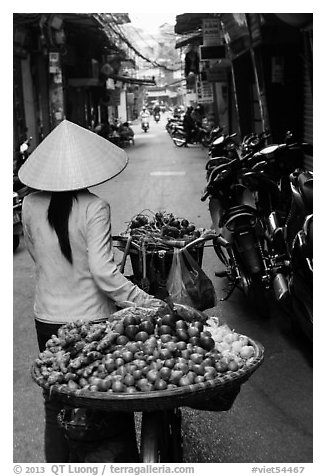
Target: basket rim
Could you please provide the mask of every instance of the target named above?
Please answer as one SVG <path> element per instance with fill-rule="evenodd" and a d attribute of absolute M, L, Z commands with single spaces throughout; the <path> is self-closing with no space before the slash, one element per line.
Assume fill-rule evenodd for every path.
<path fill-rule="evenodd" d="M 222 391 L 229 387 L 236 385 L 240 385 L 249 378 L 252 373 L 262 364 L 264 357 L 264 348 L 261 343 L 249 338 L 249 343 L 255 348 L 255 355 L 250 360 L 249 364 L 235 371 L 228 371 L 211 380 L 173 389 L 158 390 L 147 392 L 138 391 L 133 393 L 103 392 L 99 392 L 81 389 L 75 390 L 68 389 L 66 385 L 55 384 L 50 387 L 50 395 L 51 395 L 63 400 L 71 397 L 78 400 L 82 406 L 84 400 L 85 402 L 98 401 L 117 404 L 123 407 L 129 404 L 134 406 L 154 403 L 163 400 L 175 399 L 175 406 L 179 406 L 178 402 L 188 400 L 183 405 L 189 404 L 192 399 L 211 391 Z M 38 385 L 42 387 L 35 374 L 35 368 L 36 364 L 34 363 L 31 369 L 32 378 Z"/>

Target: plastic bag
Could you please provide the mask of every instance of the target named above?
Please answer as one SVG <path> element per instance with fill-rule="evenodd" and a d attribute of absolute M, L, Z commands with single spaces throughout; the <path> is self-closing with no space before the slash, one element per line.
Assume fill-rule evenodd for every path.
<path fill-rule="evenodd" d="M 175 248 L 171 267 L 167 281 L 167 290 L 173 302 L 190 306 L 201 311 L 207 309 L 214 307 L 216 304 L 216 293 L 212 282 L 208 276 L 203 271 L 195 260 L 185 249 L 181 251 Z"/>

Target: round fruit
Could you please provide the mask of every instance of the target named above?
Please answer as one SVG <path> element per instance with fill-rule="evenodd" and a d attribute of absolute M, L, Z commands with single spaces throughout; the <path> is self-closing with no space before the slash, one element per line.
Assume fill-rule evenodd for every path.
<path fill-rule="evenodd" d="M 130 351 L 127 350 L 122 353 L 122 359 L 126 362 L 131 362 L 133 359 L 133 353 Z"/>
<path fill-rule="evenodd" d="M 121 335 L 124 334 L 124 326 L 123 322 L 120 321 L 116 322 L 113 326 L 113 330 L 119 334 Z"/>
<path fill-rule="evenodd" d="M 99 383 L 98 381 L 97 387 L 98 391 L 103 392 L 107 391 L 107 389 L 105 381 L 106 380 L 100 379 Z"/>
<path fill-rule="evenodd" d="M 140 345 L 136 342 L 128 342 L 126 345 L 126 349 L 127 349 L 131 352 L 133 353 L 137 352 L 139 348 L 138 345 Z"/>
<path fill-rule="evenodd" d="M 138 324 L 139 321 L 134 315 L 130 314 L 123 319 L 123 323 L 125 327 L 126 327 L 130 325 L 134 325 Z"/>
<path fill-rule="evenodd" d="M 166 381 L 162 379 L 158 379 L 155 383 L 154 386 L 155 390 L 165 390 L 167 387 L 167 383 Z"/>
<path fill-rule="evenodd" d="M 193 324 L 194 327 L 198 328 L 200 332 L 202 332 L 204 328 L 204 327 L 203 323 L 199 321 L 195 321 Z"/>
<path fill-rule="evenodd" d="M 148 333 L 149 335 L 153 334 L 155 327 L 153 323 L 149 321 L 142 321 L 139 325 L 139 329 L 140 331 L 144 331 Z"/>
<path fill-rule="evenodd" d="M 172 341 L 169 341 L 171 342 L 166 343 L 165 348 L 171 352 L 171 353 L 176 352 L 176 351 L 178 348 L 177 343 L 176 343 Z"/>
<path fill-rule="evenodd" d="M 132 386 L 128 386 L 126 389 L 126 393 L 133 393 L 137 392 L 137 391 L 136 387 Z"/>
<path fill-rule="evenodd" d="M 160 335 L 167 334 L 171 335 L 173 334 L 173 330 L 172 327 L 171 327 L 167 325 L 161 325 L 158 329 L 158 334 Z"/>
<path fill-rule="evenodd" d="M 200 337 L 200 346 L 209 351 L 210 350 L 214 349 L 215 345 L 215 341 L 210 337 L 205 335 Z"/>
<path fill-rule="evenodd" d="M 168 369 L 172 369 L 174 367 L 175 363 L 175 359 L 173 358 L 169 358 L 165 360 L 164 365 L 164 366 L 170 368 Z"/>
<path fill-rule="evenodd" d="M 236 340 L 237 340 L 237 336 L 233 333 L 228 333 L 230 334 L 225 335 L 223 339 L 226 343 L 230 344 Z"/>
<path fill-rule="evenodd" d="M 251 358 L 254 354 L 255 352 L 254 347 L 249 345 L 250 346 L 245 345 L 247 346 L 243 346 L 240 352 L 240 356 L 245 359 L 247 359 Z"/>
<path fill-rule="evenodd" d="M 179 386 L 185 386 L 189 385 L 194 381 L 191 379 L 186 375 L 184 375 L 184 376 L 180 378 L 179 382 Z"/>
<path fill-rule="evenodd" d="M 230 361 L 228 365 L 228 370 L 233 371 L 237 371 L 239 367 L 237 362 L 233 360 L 230 360 Z"/>
<path fill-rule="evenodd" d="M 160 336 L 161 342 L 164 343 L 171 342 L 172 336 L 169 334 L 164 334 Z"/>
<path fill-rule="evenodd" d="M 117 350 L 117 348 L 112 354 L 112 358 L 115 359 L 120 358 L 121 356 L 121 350 Z"/>
<path fill-rule="evenodd" d="M 117 368 L 118 367 L 124 365 L 125 362 L 124 362 L 123 358 L 116 358 L 115 363 Z"/>
<path fill-rule="evenodd" d="M 119 345 L 124 345 L 129 341 L 128 337 L 124 335 L 121 335 L 117 337 L 116 342 Z"/>
<path fill-rule="evenodd" d="M 177 349 L 183 351 L 181 350 L 185 350 L 187 347 L 187 345 L 185 341 L 178 341 L 176 344 Z"/>
<path fill-rule="evenodd" d="M 137 359 L 133 361 L 134 365 L 136 365 L 137 369 L 141 369 L 145 367 L 146 366 L 146 362 L 142 359 Z"/>
<path fill-rule="evenodd" d="M 159 352 L 159 357 L 163 360 L 164 360 L 168 359 L 172 357 L 172 354 L 170 350 L 166 348 L 162 348 Z"/>
<path fill-rule="evenodd" d="M 171 327 L 175 327 L 176 323 L 179 317 L 173 314 L 167 314 L 163 316 L 161 321 L 161 325 L 167 325 Z"/>
<path fill-rule="evenodd" d="M 189 360 L 189 359 L 191 355 L 191 351 L 187 349 L 181 351 L 181 356 L 186 359 Z"/>
<path fill-rule="evenodd" d="M 202 362 L 205 367 L 213 367 L 215 364 L 215 359 L 212 357 L 206 357 Z"/>
<path fill-rule="evenodd" d="M 139 331 L 139 327 L 136 325 L 131 324 L 126 327 L 124 332 L 126 336 L 130 339 L 134 339 L 134 338 Z"/>
<path fill-rule="evenodd" d="M 228 369 L 228 363 L 227 359 L 223 358 L 220 359 L 220 360 L 215 363 L 215 368 L 218 372 L 222 373 L 227 371 Z"/>
<path fill-rule="evenodd" d="M 200 343 L 200 338 L 197 336 L 192 336 L 191 338 L 190 336 L 189 343 L 190 343 L 194 346 L 198 346 Z"/>
<path fill-rule="evenodd" d="M 190 357 L 191 361 L 192 361 L 196 364 L 201 364 L 203 360 L 203 355 L 199 353 L 194 353 L 190 355 Z"/>
<path fill-rule="evenodd" d="M 163 366 L 160 370 L 160 377 L 164 380 L 168 380 L 171 375 L 171 368 L 167 367 L 168 366 Z"/>
<path fill-rule="evenodd" d="M 119 381 L 116 381 L 112 383 L 112 388 L 113 392 L 121 393 L 125 392 L 126 388 L 124 384 L 123 383 Z"/>
<path fill-rule="evenodd" d="M 189 368 L 187 364 L 186 363 L 182 363 L 180 362 L 175 364 L 174 369 L 177 370 L 182 371 L 183 375 L 184 374 L 187 372 L 188 372 Z"/>
<path fill-rule="evenodd" d="M 107 371 L 108 372 L 110 373 L 114 371 L 116 367 L 115 360 L 111 358 L 112 359 L 107 359 L 104 364 Z"/>
<path fill-rule="evenodd" d="M 187 331 L 183 328 L 177 328 L 176 330 L 176 334 L 179 340 L 181 340 L 187 342 L 189 337 Z"/>
<path fill-rule="evenodd" d="M 145 377 L 144 379 L 140 379 L 137 383 L 137 387 L 143 392 L 150 392 L 154 388 L 152 384 L 148 382 L 148 381 Z"/>
<path fill-rule="evenodd" d="M 200 375 L 197 375 L 194 380 L 194 383 L 198 383 L 206 381 L 205 380 L 204 376 Z"/>
<path fill-rule="evenodd" d="M 187 330 L 189 337 L 197 337 L 199 336 L 201 331 L 198 328 L 194 326 L 189 326 L 188 330 Z"/>
<path fill-rule="evenodd" d="M 198 375 L 199 375 L 203 376 L 205 373 L 205 367 L 201 364 L 194 364 L 192 367 L 193 371 Z"/>
<path fill-rule="evenodd" d="M 207 351 L 200 346 L 198 344 L 194 349 L 195 352 L 199 354 L 205 355 Z"/>
<path fill-rule="evenodd" d="M 169 381 L 173 384 L 178 384 L 180 379 L 184 376 L 184 373 L 180 370 L 172 370 L 171 375 Z"/>
<path fill-rule="evenodd" d="M 188 327 L 187 323 L 185 322 L 187 321 L 182 320 L 178 320 L 175 325 L 176 329 L 187 329 Z"/>
<path fill-rule="evenodd" d="M 152 369 L 153 370 L 149 370 L 147 374 L 147 378 L 149 382 L 153 383 L 158 379 L 159 375 L 159 374 L 158 370 Z"/>
<path fill-rule="evenodd" d="M 135 379 L 133 375 L 129 374 L 127 374 L 124 378 L 124 384 L 129 387 L 130 386 L 134 386 L 135 382 Z"/>
<path fill-rule="evenodd" d="M 231 350 L 236 353 L 239 353 L 241 349 L 242 349 L 244 345 L 242 341 L 238 340 L 237 340 L 233 342 L 232 342 L 231 346 Z"/>
<path fill-rule="evenodd" d="M 135 339 L 136 341 L 140 341 L 145 342 L 149 337 L 149 336 L 146 331 L 142 331 L 138 332 L 135 336 Z"/>
<path fill-rule="evenodd" d="M 141 378 L 143 374 L 142 371 L 143 370 L 137 369 L 135 370 L 134 370 L 132 374 L 135 380 L 137 380 Z"/>

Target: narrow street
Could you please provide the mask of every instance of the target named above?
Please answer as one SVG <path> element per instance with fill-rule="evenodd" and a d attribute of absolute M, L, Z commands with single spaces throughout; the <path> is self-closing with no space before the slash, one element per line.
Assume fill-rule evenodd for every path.
<path fill-rule="evenodd" d="M 217 316 L 237 331 L 261 342 L 265 348 L 265 359 L 263 364 L 243 386 L 231 410 L 220 413 L 195 411 L 187 408 L 183 409 L 184 461 L 188 463 L 219 463 L 311 463 L 313 458 L 312 424 L 313 408 L 312 388 L 313 384 L 312 355 L 309 345 L 301 338 L 293 336 L 288 320 L 271 304 L 265 315 L 259 315 L 250 308 L 239 293 L 235 291 L 228 301 L 219 301 L 217 307 L 208 311 L 210 315 Z M 151 117 L 149 133 L 142 132 L 139 123 L 132 125 L 135 132 L 135 144 L 126 149 L 129 159 L 129 165 L 121 174 L 107 183 L 93 188 L 93 192 L 106 199 L 111 205 L 113 234 L 118 234 L 125 229 L 132 216 L 146 209 L 154 211 L 163 210 L 188 219 L 200 227 L 210 228 L 208 205 L 199 200 L 205 183 L 204 169 L 207 153 L 201 146 L 175 147 L 165 128 L 167 113 L 157 125 Z M 30 366 L 37 353 L 36 335 L 33 322 L 33 297 L 34 275 L 33 264 L 22 241 L 14 256 L 13 262 L 14 284 L 14 318 L 13 331 L 14 353 L 14 428 L 14 462 L 44 463 L 43 446 L 43 403 L 42 390 L 31 380 Z M 213 281 L 219 299 L 225 295 L 226 282 L 213 274 L 221 267 L 212 248 L 206 247 L 204 253 L 203 268 Z"/>

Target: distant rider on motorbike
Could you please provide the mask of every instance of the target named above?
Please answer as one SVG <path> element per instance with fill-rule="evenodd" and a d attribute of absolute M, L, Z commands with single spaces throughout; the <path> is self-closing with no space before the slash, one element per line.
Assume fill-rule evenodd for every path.
<path fill-rule="evenodd" d="M 146 107 L 144 105 L 143 107 L 140 115 L 142 124 L 143 122 L 147 122 L 149 121 L 150 113 Z"/>

